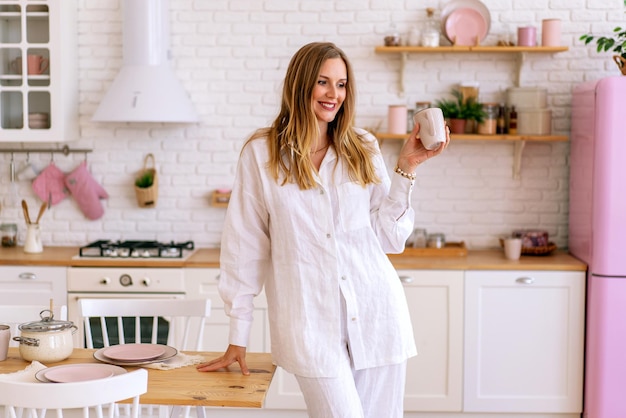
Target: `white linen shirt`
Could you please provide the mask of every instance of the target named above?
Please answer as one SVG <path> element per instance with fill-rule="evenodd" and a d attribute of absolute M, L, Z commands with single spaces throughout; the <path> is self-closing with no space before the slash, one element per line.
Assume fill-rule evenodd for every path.
<path fill-rule="evenodd" d="M 401 253 L 413 227 L 414 212 L 409 205 L 413 182 L 398 175 L 389 176 L 375 138 L 364 130 L 356 129 L 357 133 L 365 136 L 379 150 L 373 161 L 381 183 L 363 187 L 350 180 L 346 169 L 333 148 L 329 148 L 319 170 L 316 189 L 302 190 L 294 183 L 279 184 L 267 171 L 268 155 L 266 139 L 252 140 L 242 151 L 226 216 L 221 245 L 219 291 L 230 319 L 229 344 L 247 346 L 253 318 L 253 298 L 265 287 L 268 305 L 272 355 L 275 362 L 289 372 L 306 377 L 334 377 L 341 344 L 341 294 L 346 300 L 349 347 L 355 369 L 361 369 L 399 363 L 417 354 L 405 294 L 397 273 L 385 253 Z"/>

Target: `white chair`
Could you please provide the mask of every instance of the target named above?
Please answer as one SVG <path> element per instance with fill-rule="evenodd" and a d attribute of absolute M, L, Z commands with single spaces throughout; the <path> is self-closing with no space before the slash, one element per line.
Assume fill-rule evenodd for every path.
<path fill-rule="evenodd" d="M 211 314 L 211 301 L 207 299 L 122 299 L 80 299 L 78 303 L 85 333 L 85 343 L 88 348 L 94 348 L 94 325 L 97 325 L 102 335 L 102 344 L 105 348 L 111 345 L 111 337 L 115 337 L 119 344 L 130 343 L 158 343 L 159 325 L 166 321 L 168 326 L 167 339 L 167 344 L 180 350 L 188 350 L 201 351 L 205 321 Z M 198 418 L 205 418 L 205 412 L 203 407 L 197 406 L 196 413 Z M 170 415 L 175 416 L 179 411 L 176 406 Z M 127 334 L 135 335 L 133 339 L 127 340 Z M 189 407 L 185 407 L 185 417 L 189 414 Z M 166 411 L 161 408 L 161 417 Z M 109 321 L 104 320 L 109 317 Z"/>
<path fill-rule="evenodd" d="M 0 305 L 0 324 L 8 324 L 11 328 L 11 336 L 13 337 L 19 335 L 18 326 L 23 323 L 40 321 L 42 319 L 40 313 L 45 310 L 49 310 L 49 306 L 41 305 Z M 68 316 L 66 305 L 53 307 L 54 319 L 66 321 Z M 10 340 L 9 346 L 15 347 L 19 346 L 19 342 Z M 49 312 L 44 315 L 49 317 Z"/>
<path fill-rule="evenodd" d="M 63 418 L 64 414 L 69 415 L 75 414 L 76 408 L 82 409 L 82 418 L 88 418 L 92 415 L 101 418 L 103 409 L 108 411 L 108 417 L 112 418 L 115 410 L 114 404 L 120 401 L 133 398 L 130 417 L 137 418 L 139 410 L 139 396 L 147 391 L 148 372 L 144 369 L 139 369 L 134 371 L 103 379 L 79 382 L 46 384 L 31 382 L 0 381 L 0 403 L 5 409 L 5 417 L 12 418 L 44 418 L 47 411 L 56 411 L 56 418 Z"/>

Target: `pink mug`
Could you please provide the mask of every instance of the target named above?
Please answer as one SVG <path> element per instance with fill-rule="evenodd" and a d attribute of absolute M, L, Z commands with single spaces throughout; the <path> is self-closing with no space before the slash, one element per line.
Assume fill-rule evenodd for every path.
<path fill-rule="evenodd" d="M 49 60 L 40 55 L 27 55 L 28 74 L 35 75 L 43 74 L 48 68 L 49 64 Z"/>

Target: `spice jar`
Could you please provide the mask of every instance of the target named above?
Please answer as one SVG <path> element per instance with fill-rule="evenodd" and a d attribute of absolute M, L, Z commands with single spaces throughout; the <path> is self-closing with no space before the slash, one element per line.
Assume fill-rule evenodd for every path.
<path fill-rule="evenodd" d="M 384 39 L 384 45 L 387 46 L 400 46 L 400 35 L 397 29 L 396 28 L 395 24 L 392 23 L 389 28 L 386 32 Z"/>
<path fill-rule="evenodd" d="M 441 233 L 434 233 L 428 235 L 427 246 L 429 248 L 441 248 L 445 247 L 445 235 Z"/>
<path fill-rule="evenodd" d="M 420 111 L 431 107 L 431 102 L 425 101 L 420 101 L 416 102 L 414 113 L 416 113 Z"/>
<path fill-rule="evenodd" d="M 484 134 L 491 135 L 497 133 L 498 103 L 483 103 L 482 107 L 486 114 L 483 122 L 479 123 L 477 130 L 478 134 Z"/>
<path fill-rule="evenodd" d="M 2 237 L 1 242 L 2 247 L 12 247 L 16 246 L 17 242 L 17 225 L 13 223 L 4 223 L 0 225 L 0 232 Z"/>

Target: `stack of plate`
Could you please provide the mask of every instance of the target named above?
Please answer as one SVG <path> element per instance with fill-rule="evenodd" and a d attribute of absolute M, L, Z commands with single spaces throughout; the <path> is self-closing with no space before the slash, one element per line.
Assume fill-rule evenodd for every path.
<path fill-rule="evenodd" d="M 49 126 L 49 118 L 48 113 L 29 113 L 28 118 L 29 124 L 29 128 L 34 129 L 47 129 Z"/>
<path fill-rule="evenodd" d="M 94 352 L 94 358 L 100 361 L 107 363 L 126 366 L 134 366 L 148 364 L 167 360 L 177 355 L 177 349 L 166 345 L 154 344 L 122 344 L 103 348 Z"/>
<path fill-rule="evenodd" d="M 462 46 L 473 46 L 478 45 L 482 42 L 489 32 L 491 20 L 489 11 L 485 5 L 479 0 L 452 0 L 444 6 L 441 16 L 441 31 L 452 44 Z"/>
<path fill-rule="evenodd" d="M 86 363 L 82 364 L 72 364 L 46 368 L 37 372 L 35 376 L 38 381 L 49 383 L 61 383 L 78 382 L 92 380 L 102 379 L 126 373 L 125 369 L 118 366 L 107 364 L 99 364 Z"/>

